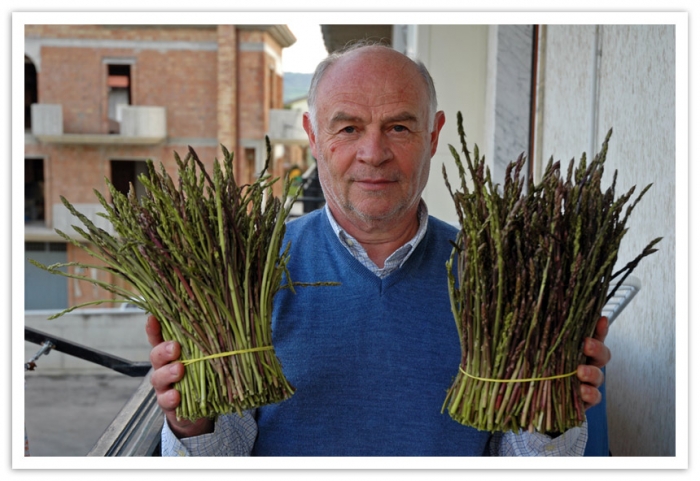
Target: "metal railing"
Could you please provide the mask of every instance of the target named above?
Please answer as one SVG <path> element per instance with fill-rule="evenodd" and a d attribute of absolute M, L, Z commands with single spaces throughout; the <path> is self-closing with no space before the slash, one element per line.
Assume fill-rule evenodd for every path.
<path fill-rule="evenodd" d="M 113 370 L 131 377 L 138 377 L 145 376 L 151 367 L 150 362 L 133 362 L 96 349 L 90 348 L 63 338 L 25 326 L 25 340 L 37 344 L 44 346 L 44 351 L 47 352 L 51 349 L 88 361 Z M 25 369 L 33 371 L 33 367 L 25 365 Z M 27 364 L 31 363 L 36 359 L 37 355 L 35 358 Z"/>
<path fill-rule="evenodd" d="M 35 360 L 53 350 L 58 351 L 108 368 L 131 377 L 145 377 L 139 386 L 90 451 L 87 456 L 160 456 L 160 433 L 164 422 L 162 413 L 157 404 L 155 394 L 150 383 L 151 367 L 150 362 L 133 362 L 96 349 L 90 348 L 68 340 L 25 326 L 25 340 L 42 346 L 37 352 L 25 365 L 25 370 L 35 370 Z"/>
<path fill-rule="evenodd" d="M 160 456 L 160 435 L 163 424 L 163 415 L 157 404 L 156 397 L 150 382 L 150 371 L 135 392 L 86 456 L 108 457 L 117 456 Z"/>

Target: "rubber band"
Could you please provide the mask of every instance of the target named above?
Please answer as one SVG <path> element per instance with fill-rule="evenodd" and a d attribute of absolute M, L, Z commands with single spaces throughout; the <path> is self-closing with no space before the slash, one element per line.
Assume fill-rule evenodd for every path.
<path fill-rule="evenodd" d="M 524 382 L 539 381 L 550 380 L 568 377 L 576 374 L 577 370 L 566 374 L 562 374 L 546 377 L 535 378 L 517 379 L 509 379 L 505 380 L 484 378 L 472 375 L 463 370 L 460 365 L 459 370 L 468 377 L 479 380 L 488 382 L 501 383 L 511 383 Z"/>
<path fill-rule="evenodd" d="M 195 362 L 217 358 L 222 357 L 226 357 L 235 355 L 240 354 L 262 351 L 267 350 L 272 350 L 274 346 L 265 346 L 259 347 L 245 349 L 236 351 L 232 351 L 214 354 L 204 357 L 179 361 L 186 366 Z"/>

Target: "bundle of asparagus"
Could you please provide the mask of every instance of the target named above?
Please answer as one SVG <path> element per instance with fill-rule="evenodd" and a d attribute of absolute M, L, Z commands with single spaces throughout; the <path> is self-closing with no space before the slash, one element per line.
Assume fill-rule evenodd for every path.
<path fill-rule="evenodd" d="M 294 389 L 285 378 L 271 342 L 271 319 L 273 296 L 283 287 L 293 288 L 287 269 L 289 245 L 281 252 L 286 220 L 293 203 L 287 182 L 281 199 L 273 196 L 271 186 L 278 180 L 265 173 L 267 165 L 257 180 L 250 185 L 238 186 L 233 176 L 233 155 L 222 146 L 224 156 L 223 169 L 216 158 L 212 180 L 192 147 L 183 161 L 175 152 L 178 169 L 177 187 L 162 165 L 159 174 L 149 160 L 147 173 L 138 177 L 147 193 L 138 200 L 133 185 L 127 197 L 106 180 L 113 202 L 111 206 L 98 191 L 93 190 L 106 212 L 101 215 L 109 220 L 115 231 L 116 237 L 96 226 L 61 196 L 62 202 L 87 228 L 73 227 L 88 243 L 82 243 L 57 229 L 59 235 L 101 262 L 97 266 L 74 262 L 45 266 L 34 261 L 35 265 L 50 272 L 86 281 L 112 292 L 117 299 L 92 301 L 71 307 L 53 316 L 57 317 L 79 307 L 107 302 L 130 302 L 153 314 L 159 320 L 165 340 L 177 340 L 182 346 L 181 358 L 186 366 L 184 378 L 177 385 L 182 401 L 177 413 L 179 418 L 195 419 L 244 410 L 284 400 L 293 395 Z M 121 278 L 127 288 L 59 269 L 65 266 L 100 269 Z M 286 272 L 287 284 L 281 284 Z M 270 146 L 268 141 L 268 164 L 270 157 Z"/>
<path fill-rule="evenodd" d="M 467 174 L 456 150 L 450 146 L 461 180 L 461 191 L 453 192 L 443 165 L 443 175 L 456 207 L 461 228 L 447 266 L 450 298 L 462 348 L 462 357 L 458 372 L 442 406 L 456 422 L 493 432 L 524 429 L 542 432 L 562 432 L 584 422 L 584 407 L 579 395 L 579 381 L 575 374 L 578 365 L 586 363 L 582 348 L 584 338 L 592 336 L 604 304 L 642 259 L 656 251 L 653 247 L 661 238 L 654 239 L 635 259 L 613 273 L 628 217 L 651 184 L 643 190 L 622 216 L 623 208 L 633 195 L 634 187 L 615 200 L 616 171 L 611 187 L 602 192 L 601 183 L 611 129 L 602 145 L 601 151 L 588 166 L 584 155 L 576 169 L 572 158 L 565 179 L 561 178 L 559 162 L 549 161 L 541 182 L 535 186 L 530 179 L 526 193 L 521 175 L 525 160 L 523 156 L 508 165 L 504 186 L 494 185 L 476 146 L 474 163 L 467 148 L 460 112 L 458 116 L 458 131 L 473 185 L 471 191 L 467 186 Z M 452 273 L 456 262 L 458 282 Z"/>

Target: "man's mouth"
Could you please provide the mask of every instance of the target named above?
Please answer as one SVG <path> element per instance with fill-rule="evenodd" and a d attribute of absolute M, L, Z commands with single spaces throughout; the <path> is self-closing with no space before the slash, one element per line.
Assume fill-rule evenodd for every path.
<path fill-rule="evenodd" d="M 392 179 L 386 178 L 361 178 L 354 181 L 360 188 L 367 190 L 381 190 L 395 183 L 396 181 Z"/>

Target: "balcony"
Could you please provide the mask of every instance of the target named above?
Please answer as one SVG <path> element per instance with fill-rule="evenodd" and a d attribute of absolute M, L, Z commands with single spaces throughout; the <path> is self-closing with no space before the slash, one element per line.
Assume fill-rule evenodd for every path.
<path fill-rule="evenodd" d="M 87 229 L 78 218 L 74 217 L 66 207 L 61 203 L 57 203 L 52 205 L 53 211 L 53 227 L 76 239 L 82 240 L 82 237 L 71 227 L 74 225 L 86 230 Z M 104 230 L 113 236 L 115 233 L 111 223 L 107 219 L 97 214 L 105 212 L 101 204 L 97 203 L 84 203 L 82 204 L 73 204 L 76 210 L 87 217 L 95 226 Z M 25 227 L 25 234 L 27 230 Z"/>
<path fill-rule="evenodd" d="M 54 229 L 60 230 L 69 236 L 77 240 L 83 240 L 83 237 L 74 230 L 72 226 L 77 226 L 86 231 L 87 229 L 78 218 L 74 217 L 66 207 L 61 203 L 52 203 L 53 221 L 49 226 L 43 222 L 24 223 L 24 240 L 28 242 L 63 242 L 63 238 L 56 233 Z M 111 235 L 115 234 L 112 224 L 106 219 L 97 213 L 104 212 L 104 208 L 98 203 L 80 203 L 78 204 L 73 204 L 76 209 L 98 227 L 106 231 Z"/>
<path fill-rule="evenodd" d="M 119 133 L 109 134 L 65 133 L 63 127 L 63 119 L 62 104 L 31 104 L 32 134 L 39 142 L 57 144 L 99 144 L 150 145 L 164 142 L 167 136 L 165 107 L 151 106 L 134 106 L 130 105 L 121 107 L 121 121 L 119 125 Z"/>

